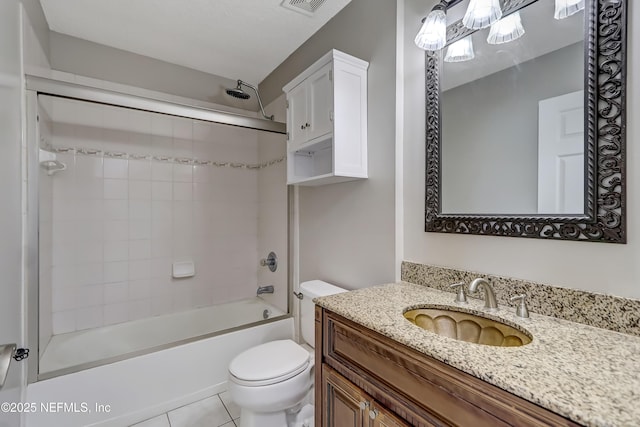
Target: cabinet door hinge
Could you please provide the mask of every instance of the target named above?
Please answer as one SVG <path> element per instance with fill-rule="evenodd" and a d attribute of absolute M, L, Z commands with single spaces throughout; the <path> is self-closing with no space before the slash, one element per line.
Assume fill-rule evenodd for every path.
<path fill-rule="evenodd" d="M 334 114 L 333 110 L 330 110 L 329 113 L 329 118 L 330 122 L 333 122 L 334 118 Z"/>
<path fill-rule="evenodd" d="M 286 103 L 286 109 L 289 109 L 289 101 L 287 98 Z"/>
<path fill-rule="evenodd" d="M 286 137 L 287 141 L 288 141 L 290 137 L 288 136 L 290 135 L 288 131 L 286 134 Z"/>
<path fill-rule="evenodd" d="M 333 79 L 333 71 L 331 68 L 329 71 L 329 80 L 332 81 Z"/>

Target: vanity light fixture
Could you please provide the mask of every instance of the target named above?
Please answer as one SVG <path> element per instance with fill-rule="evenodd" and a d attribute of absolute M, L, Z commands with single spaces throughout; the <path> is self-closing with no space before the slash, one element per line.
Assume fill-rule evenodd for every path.
<path fill-rule="evenodd" d="M 447 3 L 443 1 L 435 5 L 427 16 L 423 21 L 423 24 L 415 38 L 414 42 L 419 48 L 432 51 L 442 49 L 446 43 L 446 11 Z"/>
<path fill-rule="evenodd" d="M 461 62 L 470 60 L 475 57 L 471 36 L 468 36 L 452 44 L 448 47 L 447 52 L 444 59 L 445 62 Z"/>
<path fill-rule="evenodd" d="M 569 17 L 576 13 L 585 8 L 585 0 L 555 0 L 555 9 L 554 18 L 558 20 L 564 19 Z"/>
<path fill-rule="evenodd" d="M 518 39 L 525 34 L 519 11 L 516 10 L 503 18 L 503 12 L 500 5 L 500 0 L 471 0 L 462 20 L 463 26 L 474 31 L 491 26 L 487 40 L 488 43 L 493 45 L 505 43 Z M 436 51 L 442 49 L 447 43 L 447 8 L 460 2 L 462 0 L 441 0 L 431 10 L 427 17 L 422 20 L 422 25 L 413 42 L 420 48 L 429 51 Z M 474 54 L 471 39 L 467 37 L 468 41 L 459 40 L 450 46 L 444 60 L 448 62 L 460 62 L 474 59 Z M 585 8 L 585 0 L 555 0 L 555 19 L 564 19 L 577 13 Z M 511 11 L 509 6 L 507 12 Z"/>
<path fill-rule="evenodd" d="M 502 17 L 502 12 L 499 0 L 471 0 L 462 21 L 464 26 L 470 29 L 480 29 L 485 28 L 497 21 Z"/>
<path fill-rule="evenodd" d="M 493 45 L 505 43 L 515 40 L 526 33 L 522 24 L 519 10 L 509 15 L 492 24 L 490 30 L 487 40 L 488 43 Z"/>

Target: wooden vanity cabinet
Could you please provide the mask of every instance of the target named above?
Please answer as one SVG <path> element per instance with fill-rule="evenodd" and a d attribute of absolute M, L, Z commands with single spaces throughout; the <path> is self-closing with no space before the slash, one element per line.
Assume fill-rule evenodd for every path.
<path fill-rule="evenodd" d="M 327 365 L 322 365 L 322 387 L 327 407 L 326 412 L 327 416 L 326 421 L 321 425 L 336 427 L 401 427 L 410 425 L 397 417 L 388 409 L 376 401 L 362 390 L 350 382 Z"/>
<path fill-rule="evenodd" d="M 320 307 L 316 307 L 316 416 L 316 427 L 335 427 L 413 426 L 420 427 L 443 426 L 463 426 L 476 427 L 525 426 L 571 427 L 579 425 L 550 411 L 447 365 Z"/>

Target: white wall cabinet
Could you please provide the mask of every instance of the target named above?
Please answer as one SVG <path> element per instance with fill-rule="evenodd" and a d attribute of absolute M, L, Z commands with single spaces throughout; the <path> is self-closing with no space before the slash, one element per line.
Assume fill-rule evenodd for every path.
<path fill-rule="evenodd" d="M 283 88 L 287 99 L 287 184 L 295 184 L 313 186 L 367 178 L 367 75 L 368 63 L 359 59 L 333 49 Z"/>

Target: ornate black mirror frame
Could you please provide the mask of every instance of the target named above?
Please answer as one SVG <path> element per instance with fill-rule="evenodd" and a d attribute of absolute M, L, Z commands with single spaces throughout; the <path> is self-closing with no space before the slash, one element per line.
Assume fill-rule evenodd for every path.
<path fill-rule="evenodd" d="M 586 0 L 585 16 L 585 215 L 536 216 L 498 215 L 494 216 L 447 214 L 441 213 L 441 169 L 440 78 L 443 51 L 426 51 L 426 187 L 425 232 L 437 232 L 601 242 L 626 243 L 626 195 L 625 162 L 626 104 L 626 0 Z M 447 43 L 450 44 L 474 32 L 458 22 L 447 27 Z M 503 14 L 507 15 L 538 0 L 512 0 L 505 3 Z"/>

